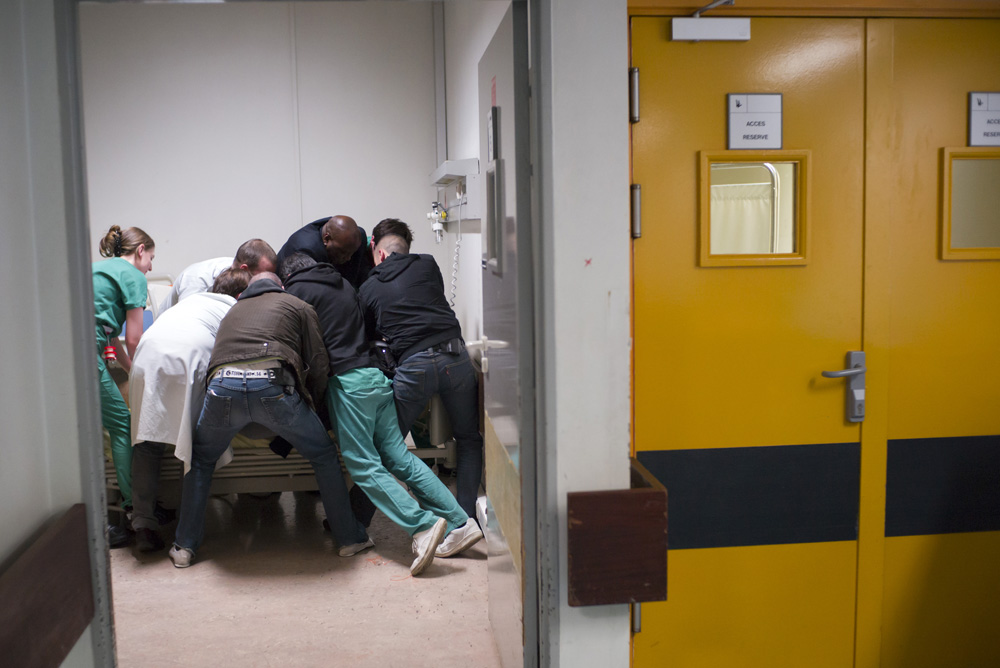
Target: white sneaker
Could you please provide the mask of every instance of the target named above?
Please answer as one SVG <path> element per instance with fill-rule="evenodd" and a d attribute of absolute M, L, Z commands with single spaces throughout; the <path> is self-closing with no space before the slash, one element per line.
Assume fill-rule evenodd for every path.
<path fill-rule="evenodd" d="M 373 541 L 369 536 L 366 541 L 340 547 L 338 551 L 339 556 L 344 557 L 351 557 L 364 550 L 374 546 Z"/>
<path fill-rule="evenodd" d="M 176 568 L 185 568 L 190 566 L 194 556 L 194 552 L 187 548 L 183 548 L 176 545 L 172 545 L 169 551 L 169 556 Z"/>
<path fill-rule="evenodd" d="M 448 534 L 436 550 L 435 557 L 448 557 L 455 556 L 473 545 L 483 538 L 483 534 L 475 520 L 470 517 L 464 525 L 455 529 Z"/>
<path fill-rule="evenodd" d="M 410 568 L 411 574 L 415 576 L 421 573 L 433 560 L 437 549 L 444 537 L 447 526 L 446 519 L 438 518 L 432 528 L 414 534 L 412 543 L 413 551 L 417 555 Z"/>

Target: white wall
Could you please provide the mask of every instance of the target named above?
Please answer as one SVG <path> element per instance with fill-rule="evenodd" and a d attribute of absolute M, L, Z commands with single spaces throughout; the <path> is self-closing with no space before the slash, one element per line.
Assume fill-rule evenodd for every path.
<path fill-rule="evenodd" d="M 558 527 L 557 546 L 546 534 L 539 537 L 543 578 L 557 576 L 559 588 L 542 586 L 543 625 L 555 623 L 548 631 L 550 666 L 629 666 L 629 611 L 625 604 L 577 608 L 568 607 L 566 501 L 568 492 L 627 488 L 629 484 L 630 422 L 630 277 L 628 88 L 627 0 L 540 0 L 532 17 L 540 34 L 532 65 L 539 79 L 536 95 L 539 147 L 536 169 L 541 213 L 541 341 L 543 412 L 546 495 L 539 503 L 542 520 Z"/>
<path fill-rule="evenodd" d="M 80 6 L 81 58 L 90 217 L 95 259 L 98 242 L 111 224 L 142 227 L 157 243 L 154 271 L 176 274 L 188 264 L 210 257 L 232 255 L 241 242 L 255 235 L 280 245 L 300 220 L 298 160 L 294 131 L 293 60 L 288 6 L 256 3 L 232 7 L 221 5 L 195 6 L 88 4 Z"/>
<path fill-rule="evenodd" d="M 478 63 L 510 4 L 509 0 L 485 0 L 478 2 L 450 2 L 445 4 L 445 45 L 448 159 L 456 160 L 479 157 L 480 127 L 484 122 L 478 106 Z M 446 288 L 450 297 L 452 277 L 456 277 L 455 310 L 467 341 L 482 337 L 482 247 L 480 221 L 475 213 L 464 209 L 452 212 L 455 222 L 449 224 L 442 244 L 447 250 L 442 270 L 445 275 Z M 470 221 L 463 224 L 459 235 L 457 219 L 459 213 Z M 455 270 L 455 244 L 460 238 L 457 270 Z M 443 194 L 451 201 L 456 196 L 452 188 Z"/>
<path fill-rule="evenodd" d="M 83 486 L 81 431 L 96 430 L 96 421 L 85 419 L 77 412 L 81 354 L 88 329 L 82 329 L 81 312 L 70 303 L 85 267 L 83 261 L 74 261 L 70 241 L 74 235 L 67 210 L 67 175 L 63 172 L 65 156 L 58 79 L 55 22 L 52 2 L 0 2 L 0 218 L 3 236 L 0 246 L 0 310 L 8 316 L 0 319 L 0 340 L 7 342 L 3 368 L 7 381 L 0 384 L 0 422 L 3 426 L 3 451 L 0 477 L 0 566 L 8 566 L 26 547 L 42 525 L 88 497 Z M 64 666 L 95 666 L 90 632 L 83 634 Z M 88 381 L 96 392 L 96 370 L 90 357 Z"/>
<path fill-rule="evenodd" d="M 3 217 L 3 242 L 0 246 L 0 281 L 6 288 L 0 292 L 5 312 L 17 316 L 0 319 L 0 335 L 7 341 L 33 342 L 41 336 L 38 285 L 33 281 L 22 281 L 21 275 L 35 276 L 37 269 L 35 257 L 36 241 L 33 226 L 32 175 L 29 162 L 31 146 L 27 113 L 27 92 L 28 74 L 23 61 L 25 48 L 20 7 L 7 3 L 0 26 L 0 69 L 4 110 L 0 117 L 0 155 L 6 157 L 0 165 L 0 205 Z M 0 470 L 0 488 L 7 490 L 19 489 L 22 493 L 0 506 L 0 555 L 5 556 L 30 535 L 50 507 L 50 497 L 47 452 L 36 445 L 40 431 L 44 438 L 44 409 L 37 408 L 24 419 L 16 419 L 22 406 L 39 406 L 42 401 L 41 385 L 37 380 L 41 352 L 37 345 L 24 346 L 5 363 L 14 378 L 37 379 L 22 390 L 12 383 L 0 383 L 0 416 L 5 417 L 4 463 Z"/>
<path fill-rule="evenodd" d="M 257 235 L 278 249 L 295 229 L 316 218 L 341 213 L 353 216 L 368 232 L 383 217 L 400 217 L 416 229 L 415 251 L 437 253 L 428 226 L 420 225 L 436 193 L 426 176 L 436 167 L 432 24 L 430 3 L 245 3 L 178 5 L 120 3 L 80 6 L 82 78 L 93 249 L 111 224 L 140 226 L 158 242 L 154 272 L 175 274 L 194 261 L 233 253 L 241 242 Z"/>
<path fill-rule="evenodd" d="M 92 250 L 111 224 L 142 227 L 158 242 L 154 272 L 175 275 L 193 261 L 230 254 L 246 238 L 261 236 L 277 249 L 292 231 L 315 218 L 338 213 L 352 214 L 369 233 L 378 219 L 393 216 L 408 222 L 415 232 L 414 251 L 436 255 L 450 298 L 454 279 L 455 308 L 467 340 L 478 339 L 482 334 L 481 247 L 478 218 L 458 225 L 458 216 L 469 219 L 469 210 L 454 211 L 442 244 L 436 244 L 426 214 L 439 194 L 427 177 L 436 167 L 432 3 L 231 3 L 222 5 L 84 4 L 80 7 L 81 52 Z M 510 2 L 506 0 L 445 3 L 445 45 L 449 160 L 479 156 L 478 62 Z M 455 198 L 453 189 L 440 196 Z"/>
<path fill-rule="evenodd" d="M 302 3 L 295 5 L 297 21 L 300 138 L 303 176 L 303 205 L 306 221 L 346 208 L 370 232 L 375 223 L 386 217 L 399 217 L 414 228 L 414 251 L 436 253 L 425 215 L 436 194 L 427 177 L 436 166 L 432 8 L 430 3 L 332 3 Z"/>

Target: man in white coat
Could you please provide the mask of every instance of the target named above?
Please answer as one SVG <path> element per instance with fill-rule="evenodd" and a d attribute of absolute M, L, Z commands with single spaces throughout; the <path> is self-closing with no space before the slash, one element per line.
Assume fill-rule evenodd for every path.
<path fill-rule="evenodd" d="M 159 523 L 154 514 L 158 489 L 161 460 L 167 445 L 174 445 L 174 455 L 184 462 L 185 473 L 190 467 L 193 433 L 204 399 L 208 366 L 220 323 L 250 280 L 251 274 L 248 270 L 230 268 L 222 272 L 215 280 L 211 291 L 192 294 L 160 316 L 143 335 L 134 357 L 129 386 L 129 396 L 132 415 L 133 469 L 133 508 L 132 527 L 135 531 L 137 548 L 144 553 L 164 548 L 164 543 L 156 531 Z M 228 463 L 232 457 L 231 449 L 219 461 L 219 466 Z"/>
<path fill-rule="evenodd" d="M 155 317 L 157 317 L 186 297 L 195 294 L 209 291 L 218 275 L 224 270 L 229 268 L 249 270 L 252 275 L 264 272 L 277 272 L 277 256 L 272 247 L 266 242 L 260 239 L 252 239 L 242 243 L 234 257 L 222 257 L 201 261 L 187 267 L 176 277 L 167 295 L 159 304 Z"/>

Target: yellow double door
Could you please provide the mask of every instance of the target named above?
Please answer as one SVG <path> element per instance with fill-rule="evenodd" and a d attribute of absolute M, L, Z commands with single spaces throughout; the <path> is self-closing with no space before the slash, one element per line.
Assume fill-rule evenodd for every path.
<path fill-rule="evenodd" d="M 970 92 L 1000 91 L 1000 21 L 980 20 L 754 18 L 749 42 L 671 42 L 669 18 L 634 17 L 631 22 L 632 66 L 639 69 L 640 121 L 632 126 L 633 181 L 642 187 L 642 232 L 634 244 L 634 444 L 636 455 L 669 489 L 668 602 L 642 605 L 642 630 L 633 637 L 634 665 L 642 667 L 1000 666 L 1000 349 L 1000 260 L 943 260 L 940 249 L 942 148 L 967 146 Z M 802 226 L 792 264 L 762 252 L 756 262 L 704 263 L 709 201 L 704 195 L 704 158 L 737 165 L 743 152 L 727 153 L 728 94 L 781 93 L 782 150 L 764 157 L 808 156 L 797 172 L 795 225 Z M 864 421 L 847 421 L 845 378 L 825 378 L 820 372 L 844 369 L 848 351 L 865 352 Z"/>

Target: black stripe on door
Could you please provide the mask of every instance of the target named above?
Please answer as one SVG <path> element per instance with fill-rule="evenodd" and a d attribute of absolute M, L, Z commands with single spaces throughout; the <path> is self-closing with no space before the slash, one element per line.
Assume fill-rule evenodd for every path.
<path fill-rule="evenodd" d="M 856 540 L 859 500 L 860 443 L 825 444 L 638 452 L 637 458 L 668 490 L 668 549 L 681 549 Z"/>
<path fill-rule="evenodd" d="M 1000 530 L 1000 436 L 990 436 L 889 440 L 888 445 L 885 533 L 886 537 Z"/>

